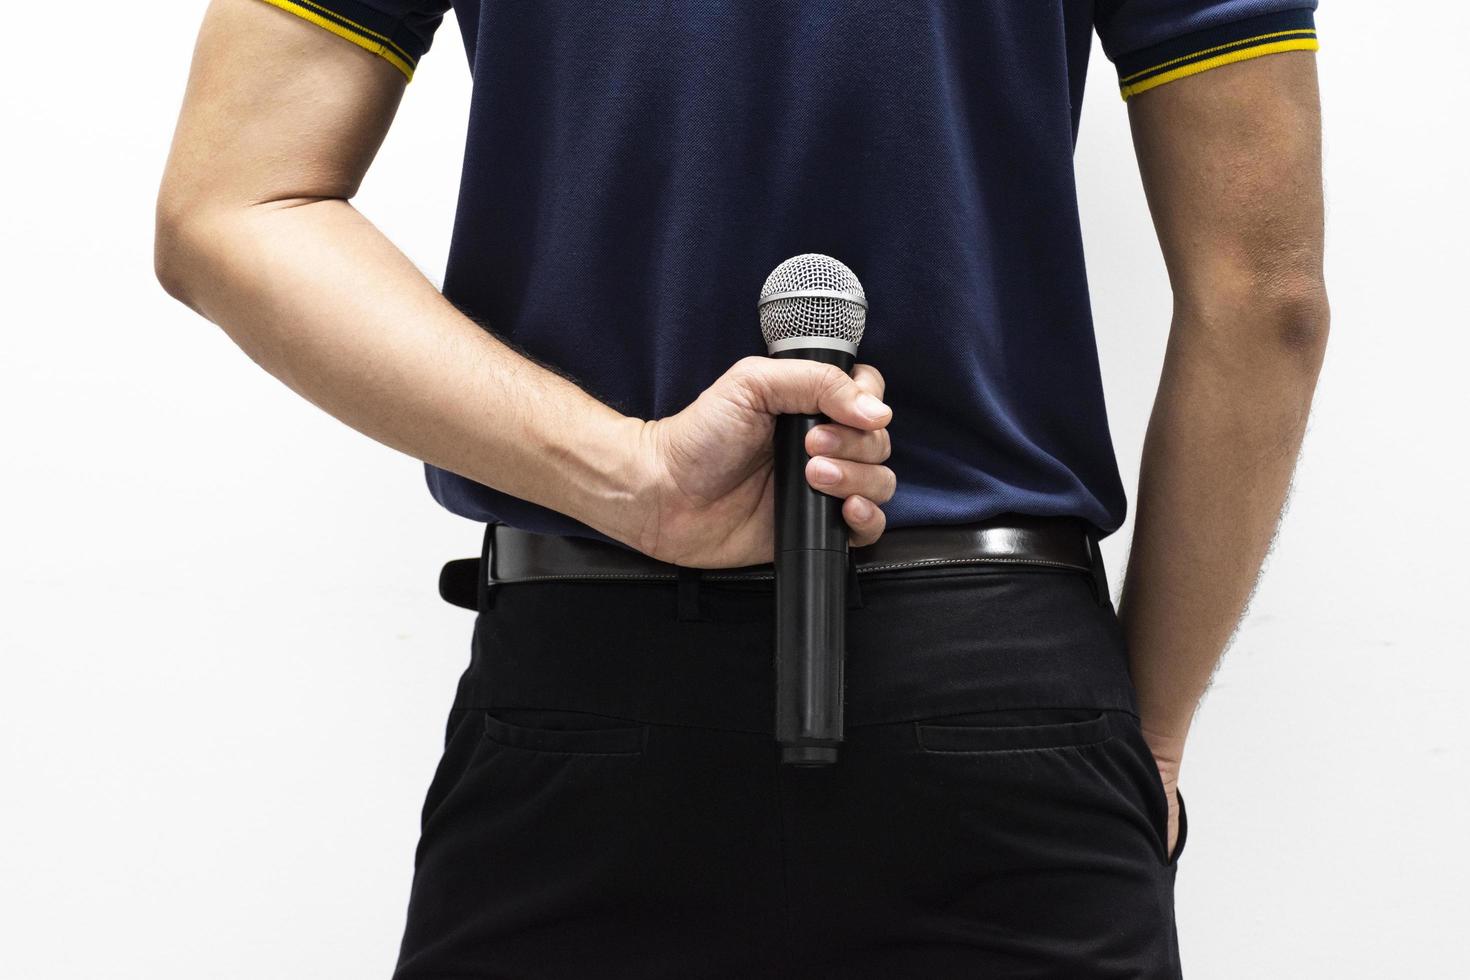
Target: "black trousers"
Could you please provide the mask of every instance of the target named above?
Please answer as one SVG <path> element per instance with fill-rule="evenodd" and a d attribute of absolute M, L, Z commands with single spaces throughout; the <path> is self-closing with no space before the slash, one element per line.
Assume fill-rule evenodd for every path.
<path fill-rule="evenodd" d="M 865 574 L 859 608 L 850 609 L 845 742 L 833 768 L 780 766 L 773 734 L 772 595 L 767 583 L 541 582 L 497 585 L 477 616 L 470 661 L 449 714 L 445 752 L 427 794 L 396 980 L 520 978 L 1167 978 L 1181 976 L 1172 893 L 1186 823 L 1173 855 L 1166 854 L 1166 793 L 1138 724 L 1134 691 L 1114 610 L 1094 579 L 1077 572 L 991 566 Z"/>

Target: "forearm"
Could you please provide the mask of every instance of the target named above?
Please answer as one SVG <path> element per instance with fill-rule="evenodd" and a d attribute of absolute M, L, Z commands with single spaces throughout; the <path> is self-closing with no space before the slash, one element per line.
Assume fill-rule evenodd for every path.
<path fill-rule="evenodd" d="M 568 380 L 522 356 L 460 313 L 374 226 L 344 199 L 330 198 L 196 210 L 187 219 L 160 215 L 159 274 L 170 291 L 220 327 L 263 368 L 325 411 L 388 446 L 503 491 L 568 514 L 623 541 L 634 531 L 619 524 L 636 483 L 631 449 L 642 424 L 597 401 Z"/>
<path fill-rule="evenodd" d="M 1177 771 L 1194 713 L 1253 590 L 1285 501 L 1326 343 L 1328 312 L 1323 274 L 1323 218 L 1319 107 L 1314 56 L 1307 52 L 1288 52 L 1225 66 L 1157 88 L 1129 101 L 1140 171 L 1175 296 L 1175 313 L 1159 389 L 1144 446 L 1134 536 L 1120 609 L 1145 734 L 1165 775 Z"/>
<path fill-rule="evenodd" d="M 1301 443 L 1325 344 L 1329 313 L 1320 282 L 1307 279 L 1277 298 L 1258 298 L 1251 289 L 1179 306 L 1144 447 L 1134 537 L 1120 611 L 1145 731 L 1160 758 L 1178 761 L 1197 706 L 1251 594 L 1280 517 Z"/>

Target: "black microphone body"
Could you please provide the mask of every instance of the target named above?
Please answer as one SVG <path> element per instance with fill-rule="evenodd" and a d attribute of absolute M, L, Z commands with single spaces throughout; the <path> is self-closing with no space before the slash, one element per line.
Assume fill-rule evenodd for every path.
<path fill-rule="evenodd" d="M 776 735 L 783 763 L 815 766 L 835 763 L 843 732 L 843 707 L 849 530 L 841 512 L 843 499 L 814 490 L 804 475 L 810 456 L 805 447 L 806 434 L 815 426 L 832 420 L 820 415 L 783 415 L 776 419 L 774 442 L 775 500 Z M 854 353 L 826 348 L 797 348 L 775 352 L 772 357 L 808 359 L 833 364 L 850 374 L 856 361 Z"/>

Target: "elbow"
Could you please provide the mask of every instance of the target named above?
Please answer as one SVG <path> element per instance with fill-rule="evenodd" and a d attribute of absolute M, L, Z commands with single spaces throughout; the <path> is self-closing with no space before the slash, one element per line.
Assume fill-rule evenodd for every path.
<path fill-rule="evenodd" d="M 1325 354 L 1330 328 L 1330 309 L 1325 283 L 1319 271 L 1307 273 L 1275 269 L 1248 275 L 1217 277 L 1210 288 L 1176 295 L 1176 321 L 1190 326 L 1185 333 L 1203 342 L 1203 349 L 1240 367 L 1315 378 Z"/>
<path fill-rule="evenodd" d="M 165 195 L 161 195 L 156 206 L 153 260 L 155 277 L 167 294 L 188 306 L 189 297 L 191 238 L 188 221 L 178 203 Z"/>
<path fill-rule="evenodd" d="M 218 220 L 219 209 L 210 207 L 196 195 L 192 196 L 170 190 L 167 184 L 156 200 L 153 259 L 155 277 L 167 294 L 199 312 L 198 296 L 201 277 L 208 274 L 206 267 L 211 252 L 216 251 L 227 228 Z"/>
<path fill-rule="evenodd" d="M 1263 341 L 1281 357 L 1317 366 L 1325 354 L 1330 328 L 1330 308 L 1325 285 L 1319 276 L 1294 280 L 1289 286 L 1267 292 L 1261 316 L 1264 329 Z"/>
<path fill-rule="evenodd" d="M 160 194 L 153 221 L 153 274 L 165 292 L 186 306 L 193 306 L 191 299 L 191 286 L 198 257 L 198 235 L 188 209 L 178 199 L 167 194 Z"/>
<path fill-rule="evenodd" d="M 155 278 L 167 294 L 174 299 L 187 305 L 191 305 L 188 297 L 187 278 L 183 272 L 183 263 L 174 246 L 165 243 L 160 236 L 155 239 L 154 260 L 154 268 Z"/>

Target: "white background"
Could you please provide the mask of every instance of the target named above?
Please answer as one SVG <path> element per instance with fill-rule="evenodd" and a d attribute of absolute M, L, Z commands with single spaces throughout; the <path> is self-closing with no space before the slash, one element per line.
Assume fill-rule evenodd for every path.
<path fill-rule="evenodd" d="M 10 37 L 3 90 L 0 413 L 4 420 L 0 564 L 0 975 L 9 978 L 321 978 L 387 976 L 402 927 L 421 803 L 468 646 L 472 614 L 442 604 L 434 588 L 441 561 L 477 552 L 477 528 L 431 502 L 417 462 L 378 446 L 306 404 L 251 363 L 220 331 L 165 296 L 151 274 L 152 207 L 203 3 L 36 8 Z M 1470 37 L 1467 5 L 1441 0 L 1392 14 L 1381 4 L 1327 3 L 1320 12 L 1333 335 L 1291 507 L 1257 599 L 1196 724 L 1182 779 L 1193 822 L 1177 885 L 1181 939 L 1189 977 L 1425 978 L 1470 976 L 1470 739 L 1466 736 L 1467 630 L 1466 308 L 1466 63 L 1436 39 Z M 1121 464 L 1132 487 L 1171 308 L 1110 66 L 1096 51 L 1077 161 L 1107 396 Z M 453 19 L 442 27 L 357 202 L 436 282 L 442 276 L 456 191 L 469 82 Z M 1129 534 L 1127 527 L 1107 542 L 1116 586 Z"/>

